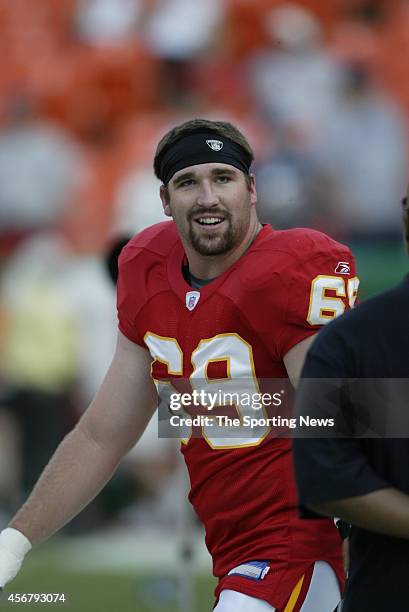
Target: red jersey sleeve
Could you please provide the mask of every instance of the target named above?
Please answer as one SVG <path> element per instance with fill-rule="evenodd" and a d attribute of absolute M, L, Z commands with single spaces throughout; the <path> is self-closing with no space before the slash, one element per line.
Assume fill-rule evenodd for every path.
<path fill-rule="evenodd" d="M 131 244 L 127 244 L 122 251 L 118 261 L 117 303 L 118 323 L 118 327 L 121 333 L 125 335 L 128 339 L 142 346 L 145 346 L 143 339 L 138 332 L 137 317 L 147 298 L 145 289 L 146 285 L 143 278 L 140 278 L 143 273 L 143 266 L 138 264 L 138 259 L 141 259 L 142 251 Z"/>
<path fill-rule="evenodd" d="M 177 238 L 177 233 L 173 222 L 163 222 L 147 228 L 130 240 L 121 252 L 118 262 L 117 306 L 119 329 L 128 339 L 146 348 L 144 341 L 144 335 L 145 331 L 143 317 L 144 308 L 155 294 L 165 291 L 167 287 L 166 272 L 166 261 L 169 252 L 173 247 Z"/>
<path fill-rule="evenodd" d="M 277 346 L 280 356 L 284 357 L 291 348 L 307 337 L 316 333 L 319 328 L 332 320 L 354 305 L 356 299 L 359 282 L 356 275 L 354 258 L 349 248 L 336 242 L 323 234 L 316 233 L 314 237 L 313 248 L 306 248 L 305 252 L 299 255 L 297 265 L 293 265 L 281 279 L 283 289 L 285 293 L 285 303 L 283 311 L 283 324 L 278 335 Z"/>

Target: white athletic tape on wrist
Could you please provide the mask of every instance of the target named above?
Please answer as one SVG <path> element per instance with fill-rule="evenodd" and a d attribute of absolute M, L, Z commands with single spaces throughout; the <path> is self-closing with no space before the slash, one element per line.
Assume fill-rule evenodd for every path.
<path fill-rule="evenodd" d="M 7 528 L 0 533 L 0 587 L 4 587 L 7 583 L 15 577 L 19 570 L 26 554 L 31 550 L 32 546 L 29 540 L 22 533 L 15 529 L 11 528 Z"/>

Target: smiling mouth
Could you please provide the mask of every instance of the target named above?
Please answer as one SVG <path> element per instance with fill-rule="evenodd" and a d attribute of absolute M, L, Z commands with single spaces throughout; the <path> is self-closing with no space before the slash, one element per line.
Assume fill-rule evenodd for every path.
<path fill-rule="evenodd" d="M 198 223 L 198 224 L 204 227 L 214 227 L 219 225 L 226 219 L 219 217 L 216 216 L 212 217 L 200 217 L 194 220 Z"/>

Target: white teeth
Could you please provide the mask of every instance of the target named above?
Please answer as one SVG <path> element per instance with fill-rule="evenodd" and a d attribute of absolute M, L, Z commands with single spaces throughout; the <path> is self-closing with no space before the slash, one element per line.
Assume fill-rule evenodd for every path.
<path fill-rule="evenodd" d="M 200 218 L 198 219 L 199 223 L 204 224 L 209 224 L 207 225 L 214 224 L 221 222 L 224 219 L 213 217 L 211 218 Z"/>

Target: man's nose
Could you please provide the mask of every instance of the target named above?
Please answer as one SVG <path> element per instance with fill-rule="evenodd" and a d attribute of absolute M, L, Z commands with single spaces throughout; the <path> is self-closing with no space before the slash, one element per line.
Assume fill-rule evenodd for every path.
<path fill-rule="evenodd" d="M 200 188 L 197 199 L 197 204 L 201 206 L 210 207 L 217 206 L 219 203 L 219 198 L 214 188 L 211 183 L 207 181 L 203 181 L 200 186 Z"/>

